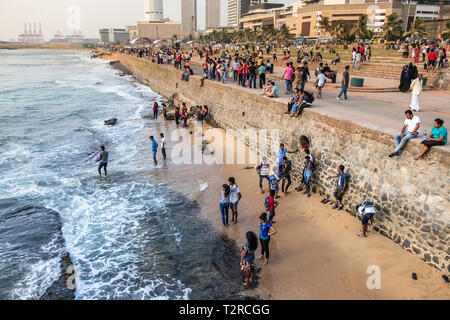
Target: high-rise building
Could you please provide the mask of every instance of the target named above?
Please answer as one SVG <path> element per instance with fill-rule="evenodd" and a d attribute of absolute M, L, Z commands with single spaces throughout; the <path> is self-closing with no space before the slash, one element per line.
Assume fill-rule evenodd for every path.
<path fill-rule="evenodd" d="M 148 21 L 162 21 L 163 19 L 163 0 L 145 0 L 145 20 Z"/>
<path fill-rule="evenodd" d="M 221 13 L 221 0 L 206 0 L 206 29 L 208 29 L 220 27 Z"/>
<path fill-rule="evenodd" d="M 187 35 L 192 34 L 197 31 L 197 0 L 181 0 L 181 30 L 183 35 Z"/>
<path fill-rule="evenodd" d="M 228 0 L 228 11 L 227 22 L 228 26 L 239 26 L 239 20 L 244 14 L 248 13 L 249 9 L 250 6 L 257 5 L 263 3 L 268 2 L 268 0 Z"/>

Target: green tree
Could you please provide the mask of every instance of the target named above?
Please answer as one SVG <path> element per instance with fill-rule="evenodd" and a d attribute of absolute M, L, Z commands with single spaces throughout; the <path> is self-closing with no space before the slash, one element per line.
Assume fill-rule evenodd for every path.
<path fill-rule="evenodd" d="M 343 40 L 347 31 L 345 20 L 341 19 L 333 23 L 331 31 L 330 33 L 333 39 L 337 40 L 335 41 Z"/>
<path fill-rule="evenodd" d="M 450 20 L 448 23 L 447 21 L 445 28 L 446 28 L 441 34 L 444 39 L 449 39 L 450 37 Z"/>
<path fill-rule="evenodd" d="M 394 41 L 401 38 L 402 36 L 403 29 L 402 28 L 402 18 L 395 13 L 393 13 L 385 18 L 387 19 L 385 22 L 382 26 L 381 28 L 383 37 L 388 41 Z"/>
<path fill-rule="evenodd" d="M 325 17 L 327 16 L 324 17 L 323 16 L 319 22 L 319 24 L 318 29 L 326 34 L 331 34 L 332 32 L 333 27 L 332 26 L 329 17 Z"/>
<path fill-rule="evenodd" d="M 350 31 L 349 34 L 353 35 L 357 38 L 362 40 L 371 38 L 372 34 L 368 28 L 367 27 L 368 17 L 366 14 L 362 14 L 359 18 L 357 23 L 355 25 Z"/>
<path fill-rule="evenodd" d="M 289 28 L 286 24 L 284 24 L 279 28 L 278 33 L 278 40 L 282 41 L 286 41 L 292 38 L 291 31 L 293 29 Z"/>
<path fill-rule="evenodd" d="M 419 38 L 424 35 L 427 35 L 425 24 L 422 18 L 418 17 L 419 18 L 416 18 L 412 26 L 411 26 L 409 30 L 403 33 L 403 37 L 411 36 L 411 39 Z"/>

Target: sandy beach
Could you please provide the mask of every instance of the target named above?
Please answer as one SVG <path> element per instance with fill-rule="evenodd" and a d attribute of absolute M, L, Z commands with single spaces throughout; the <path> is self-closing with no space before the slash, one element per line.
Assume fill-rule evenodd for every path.
<path fill-rule="evenodd" d="M 269 299 L 442 299 L 450 299 L 450 285 L 444 282 L 442 272 L 428 265 L 418 257 L 406 251 L 389 239 L 374 231 L 369 232 L 368 238 L 356 237 L 361 227 L 360 220 L 344 211 L 336 211 L 328 204 L 321 204 L 319 195 L 313 193 L 310 199 L 293 189 L 299 184 L 294 182 L 287 196 L 283 196 L 281 192 L 275 219 L 278 232 L 272 239 L 270 244 L 271 256 L 269 264 L 263 267 L 261 261 L 257 260 L 257 264 L 262 270 L 258 288 L 254 290 L 244 290 L 244 294 Z M 264 181 L 265 194 L 260 193 L 256 170 L 247 168 L 256 164 L 213 166 L 215 174 L 207 176 L 208 188 L 199 199 L 202 209 L 202 214 L 232 239 L 241 247 L 245 242 L 245 233 L 250 230 L 259 235 L 258 218 L 264 210 L 264 198 L 268 193 L 267 181 Z M 226 230 L 222 225 L 219 207 L 221 185 L 231 176 L 235 177 L 243 197 L 239 204 L 239 221 Z M 381 273 L 381 289 L 368 289 L 367 280 L 373 272 L 367 273 L 368 266 L 379 266 Z M 418 280 L 412 280 L 412 273 L 417 273 Z"/>
<path fill-rule="evenodd" d="M 77 50 L 90 51 L 93 49 L 85 48 L 81 45 L 75 44 L 42 44 L 20 43 L 0 43 L 0 49 L 14 50 L 23 49 L 36 49 L 59 50 Z"/>

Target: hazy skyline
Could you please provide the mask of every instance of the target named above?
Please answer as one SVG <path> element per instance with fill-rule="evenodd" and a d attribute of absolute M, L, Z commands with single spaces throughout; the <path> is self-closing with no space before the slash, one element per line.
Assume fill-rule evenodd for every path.
<path fill-rule="evenodd" d="M 115 27 L 121 28 L 127 25 L 136 25 L 137 21 L 144 21 L 144 0 L 130 0 L 126 1 L 120 0 L 16 0 L 0 0 L 0 40 L 7 41 L 14 39 L 23 32 L 25 22 L 42 23 L 44 37 L 46 41 L 51 40 L 58 30 L 65 35 L 73 32 L 77 24 L 85 36 L 99 38 L 98 29 Z M 164 17 L 176 21 L 180 21 L 180 0 L 164 0 Z M 205 29 L 205 0 L 197 0 L 198 6 L 198 29 Z M 222 12 L 221 25 L 226 25 L 227 4 L 229 0 L 221 0 Z M 289 4 L 299 0 L 285 0 L 283 1 L 272 1 Z M 76 12 L 80 13 L 78 18 Z"/>

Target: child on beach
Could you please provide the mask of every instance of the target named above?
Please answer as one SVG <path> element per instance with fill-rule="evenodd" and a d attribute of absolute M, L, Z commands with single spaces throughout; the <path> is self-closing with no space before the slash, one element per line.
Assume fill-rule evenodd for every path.
<path fill-rule="evenodd" d="M 275 198 L 278 198 L 278 194 L 280 178 L 278 176 L 277 172 L 278 172 L 277 168 L 275 168 L 273 169 L 273 173 L 270 177 L 269 180 L 270 190 L 275 192 Z"/>
<path fill-rule="evenodd" d="M 249 283 L 249 282 L 253 281 L 255 269 L 254 268 L 255 252 L 257 248 L 257 237 L 251 230 L 246 233 L 247 242 L 242 249 L 240 266 L 241 264 L 241 269 L 244 273 L 244 281 L 241 283 L 246 287 Z"/>
<path fill-rule="evenodd" d="M 275 223 L 275 221 L 273 221 L 273 219 L 275 215 L 275 208 L 279 205 L 279 201 L 275 201 L 275 192 L 276 191 L 272 190 L 270 191 L 270 195 L 265 198 L 264 202 L 266 210 L 269 214 L 269 222 L 271 223 Z"/>

